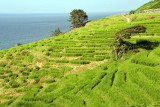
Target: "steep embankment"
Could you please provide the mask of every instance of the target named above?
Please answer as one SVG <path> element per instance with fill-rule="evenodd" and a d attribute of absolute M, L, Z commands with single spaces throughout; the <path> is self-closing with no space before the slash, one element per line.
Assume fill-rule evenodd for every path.
<path fill-rule="evenodd" d="M 124 16 L 130 19 L 128 23 L 125 17 L 117 16 L 102 19 L 88 23 L 85 27 L 77 29 L 63 35 L 20 46 L 7 50 L 0 51 L 0 86 L 0 106 L 7 106 L 16 107 L 20 106 L 29 107 L 42 107 L 53 106 L 60 107 L 67 106 L 65 107 L 86 106 L 91 107 L 100 106 L 104 107 L 108 106 L 113 107 L 119 106 L 144 105 L 144 106 L 153 104 L 158 102 L 160 98 L 160 87 L 159 82 L 160 66 L 159 64 L 160 58 L 159 54 L 160 48 L 153 50 L 143 50 L 139 53 L 126 60 L 118 61 L 112 61 L 112 47 L 110 47 L 114 40 L 116 32 L 134 25 L 144 25 L 147 29 L 146 33 L 135 35 L 127 41 L 135 43 L 141 39 L 153 42 L 160 42 L 160 30 L 159 32 L 160 15 L 150 14 L 152 15 L 130 15 Z"/>
<path fill-rule="evenodd" d="M 143 11 L 143 10 L 154 9 L 160 8 L 160 1 L 158 0 L 153 0 L 145 4 L 136 10 L 137 13 Z"/>

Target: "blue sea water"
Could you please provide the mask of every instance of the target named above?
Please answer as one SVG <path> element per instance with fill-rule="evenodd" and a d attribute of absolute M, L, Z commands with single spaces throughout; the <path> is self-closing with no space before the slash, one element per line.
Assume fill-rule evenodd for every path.
<path fill-rule="evenodd" d="M 6 49 L 14 46 L 18 43 L 24 44 L 27 43 L 40 40 L 46 38 L 50 37 L 51 32 L 54 31 L 55 28 L 59 27 L 63 32 L 69 30 L 70 26 L 70 23 L 68 22 L 69 14 L 64 14 L 60 13 L 62 14 L 0 14 L 0 49 Z M 88 14 L 89 18 L 89 20 L 93 20 L 101 18 L 112 15 L 119 14 L 119 12 L 115 12 L 117 13 L 92 13 Z"/>

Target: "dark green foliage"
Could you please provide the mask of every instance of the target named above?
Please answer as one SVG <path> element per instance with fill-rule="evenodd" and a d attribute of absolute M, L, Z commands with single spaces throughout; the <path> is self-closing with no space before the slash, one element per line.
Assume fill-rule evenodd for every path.
<path fill-rule="evenodd" d="M 80 27 L 85 26 L 86 23 L 88 19 L 88 17 L 86 13 L 87 12 L 82 11 L 84 10 L 78 9 L 74 9 L 70 14 L 69 22 L 71 22 L 72 26 L 72 28 L 76 28 Z"/>
<path fill-rule="evenodd" d="M 57 28 L 52 32 L 51 36 L 57 36 L 61 34 L 63 32 L 61 32 L 59 27 Z"/>
<path fill-rule="evenodd" d="M 122 36 L 124 38 L 130 38 L 131 36 L 132 35 L 140 33 L 145 33 L 146 31 L 146 27 L 139 25 L 131 27 L 130 27 L 122 30 L 116 33 L 116 36 Z"/>
<path fill-rule="evenodd" d="M 140 33 L 145 33 L 146 31 L 146 27 L 138 25 L 136 26 L 130 27 L 122 30 L 116 33 L 116 41 L 112 44 L 114 45 L 112 45 L 114 49 L 113 50 L 114 55 L 115 53 L 116 59 L 122 58 L 120 57 L 124 56 L 122 55 L 126 53 L 126 51 L 130 50 L 128 49 L 133 49 L 132 45 L 129 43 L 124 41 L 124 39 L 130 39 L 132 35 Z"/>
<path fill-rule="evenodd" d="M 16 46 L 18 46 L 23 45 L 21 43 L 17 43 Z"/>
<path fill-rule="evenodd" d="M 131 9 L 130 14 L 135 14 L 135 12 L 136 11 L 132 10 Z"/>

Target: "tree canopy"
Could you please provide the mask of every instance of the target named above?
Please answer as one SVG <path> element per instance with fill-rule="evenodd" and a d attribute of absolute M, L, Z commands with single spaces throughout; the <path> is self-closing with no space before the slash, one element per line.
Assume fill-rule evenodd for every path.
<path fill-rule="evenodd" d="M 84 10 L 79 9 L 75 9 L 70 13 L 69 22 L 71 22 L 72 26 L 70 27 L 74 28 L 78 28 L 84 26 L 85 26 L 86 22 L 88 21 L 88 17 L 86 13 L 87 12 L 82 11 Z"/>

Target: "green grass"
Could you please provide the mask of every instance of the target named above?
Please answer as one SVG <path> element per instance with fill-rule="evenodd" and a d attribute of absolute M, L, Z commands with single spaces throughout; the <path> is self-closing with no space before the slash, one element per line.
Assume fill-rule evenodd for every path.
<path fill-rule="evenodd" d="M 135 54 L 129 54 L 133 51 L 126 53 L 129 57 L 116 61 L 113 60 L 112 48 L 111 44 L 115 41 L 115 34 L 119 31 L 137 25 L 142 25 L 147 28 L 146 32 L 134 35 L 129 39 L 125 40 L 133 44 L 137 44 L 141 41 L 147 41 L 153 43 L 155 42 L 160 43 L 160 33 L 159 29 L 160 15 L 158 14 L 146 14 L 140 15 L 137 14 L 133 15 L 125 15 L 133 20 L 129 24 L 123 16 L 115 16 L 101 19 L 89 22 L 85 27 L 79 28 L 62 35 L 23 45 L 0 51 L 0 107 L 53 107 L 51 106 L 60 107 L 81 107 L 85 106 L 90 107 L 108 107 L 145 106 L 151 106 L 159 103 L 160 96 L 159 92 L 160 88 L 159 82 L 160 68 L 160 50 L 159 46 L 149 50 L 139 49 L 140 52 Z M 154 19 L 149 18 L 154 15 Z"/>
<path fill-rule="evenodd" d="M 136 10 L 136 12 L 139 12 L 145 10 L 151 9 L 155 9 L 160 8 L 160 1 L 158 0 L 153 0 L 155 1 L 151 1 L 145 4 Z"/>

